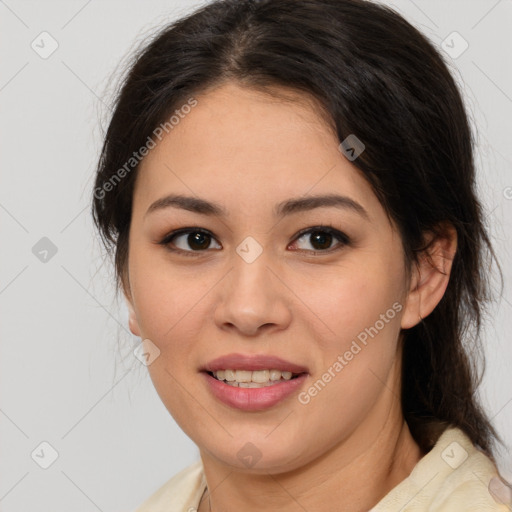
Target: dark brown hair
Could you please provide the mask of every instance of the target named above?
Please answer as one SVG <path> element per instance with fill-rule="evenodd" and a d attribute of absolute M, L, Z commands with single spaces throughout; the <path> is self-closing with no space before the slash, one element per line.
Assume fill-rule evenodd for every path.
<path fill-rule="evenodd" d="M 480 338 L 482 318 L 490 292 L 488 262 L 496 261 L 475 191 L 474 141 L 461 95 L 442 57 L 430 41 L 392 9 L 364 0 L 216 0 L 164 28 L 135 55 L 117 95 L 97 169 L 92 214 L 108 250 L 115 249 L 115 264 L 118 284 L 125 284 L 133 192 L 138 166 L 126 167 L 134 152 L 145 145 L 157 126 L 166 122 L 173 111 L 194 97 L 229 80 L 273 94 L 273 85 L 313 97 L 327 114 L 341 142 L 352 133 L 365 144 L 365 151 L 353 162 L 370 185 L 401 234 L 407 266 L 414 264 L 423 248 L 424 233 L 440 231 L 449 222 L 457 231 L 457 247 L 448 287 L 440 303 L 426 319 L 404 332 L 402 390 L 402 410 L 415 439 L 425 452 L 431 448 L 444 426 L 458 426 L 491 457 L 495 433 L 475 393 L 481 378 L 476 367 L 482 353 Z"/>

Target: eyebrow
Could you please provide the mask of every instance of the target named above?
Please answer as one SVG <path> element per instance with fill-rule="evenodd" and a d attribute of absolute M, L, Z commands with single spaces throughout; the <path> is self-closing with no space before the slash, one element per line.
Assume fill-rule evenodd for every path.
<path fill-rule="evenodd" d="M 369 221 L 369 215 L 362 205 L 349 197 L 333 194 L 312 196 L 289 199 L 276 205 L 273 212 L 276 217 L 281 217 L 292 214 L 311 210 L 324 207 L 333 207 L 351 210 L 357 213 Z M 224 217 L 228 217 L 228 213 L 226 209 L 218 203 L 195 197 L 171 194 L 157 200 L 150 205 L 145 215 L 149 214 L 156 211 L 171 207 L 182 209 L 196 213 L 211 216 Z"/>

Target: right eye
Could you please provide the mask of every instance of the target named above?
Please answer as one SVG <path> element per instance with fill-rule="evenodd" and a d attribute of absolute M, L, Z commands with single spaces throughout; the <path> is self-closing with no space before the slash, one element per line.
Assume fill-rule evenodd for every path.
<path fill-rule="evenodd" d="M 209 248 L 211 241 L 215 240 L 211 233 L 201 228 L 183 228 L 167 234 L 163 240 L 159 244 L 164 246 L 169 250 L 173 252 L 179 252 L 187 256 L 193 256 L 195 255 L 190 253 L 206 252 L 204 251 Z"/>

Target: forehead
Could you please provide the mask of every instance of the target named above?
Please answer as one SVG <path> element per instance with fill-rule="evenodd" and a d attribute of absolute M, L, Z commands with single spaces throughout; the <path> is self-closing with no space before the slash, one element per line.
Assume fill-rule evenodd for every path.
<path fill-rule="evenodd" d="M 180 117 L 179 121 L 148 154 L 141 163 L 136 188 L 136 196 L 144 203 L 149 203 L 165 193 L 183 193 L 216 199 L 221 196 L 223 200 L 242 202 L 247 208 L 268 205 L 269 209 L 281 200 L 311 194 L 342 193 L 366 204 L 370 210 L 378 207 L 378 202 L 370 187 L 357 168 L 348 161 L 340 151 L 337 137 L 317 102 L 305 95 L 281 89 L 277 97 L 231 83 L 229 83 L 195 97 L 197 104 Z M 288 99 L 281 98 L 284 91 Z"/>

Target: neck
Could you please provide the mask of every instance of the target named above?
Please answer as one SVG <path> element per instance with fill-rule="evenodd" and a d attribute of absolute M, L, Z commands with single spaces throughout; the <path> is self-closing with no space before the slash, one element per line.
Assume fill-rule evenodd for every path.
<path fill-rule="evenodd" d="M 263 475 L 234 470 L 201 450 L 206 480 L 212 496 L 207 493 L 199 508 L 199 512 L 209 512 L 210 503 L 212 512 L 233 512 L 239 510 L 254 512 L 264 509 L 291 512 L 299 509 L 312 510 L 324 509 L 348 512 L 358 512 L 367 511 L 377 504 L 387 493 L 408 476 L 423 454 L 414 440 L 402 415 L 399 402 L 396 398 L 398 390 L 391 392 L 388 388 L 375 411 L 346 438 L 331 449 L 306 465 L 288 472 L 276 474 L 269 472 Z"/>

